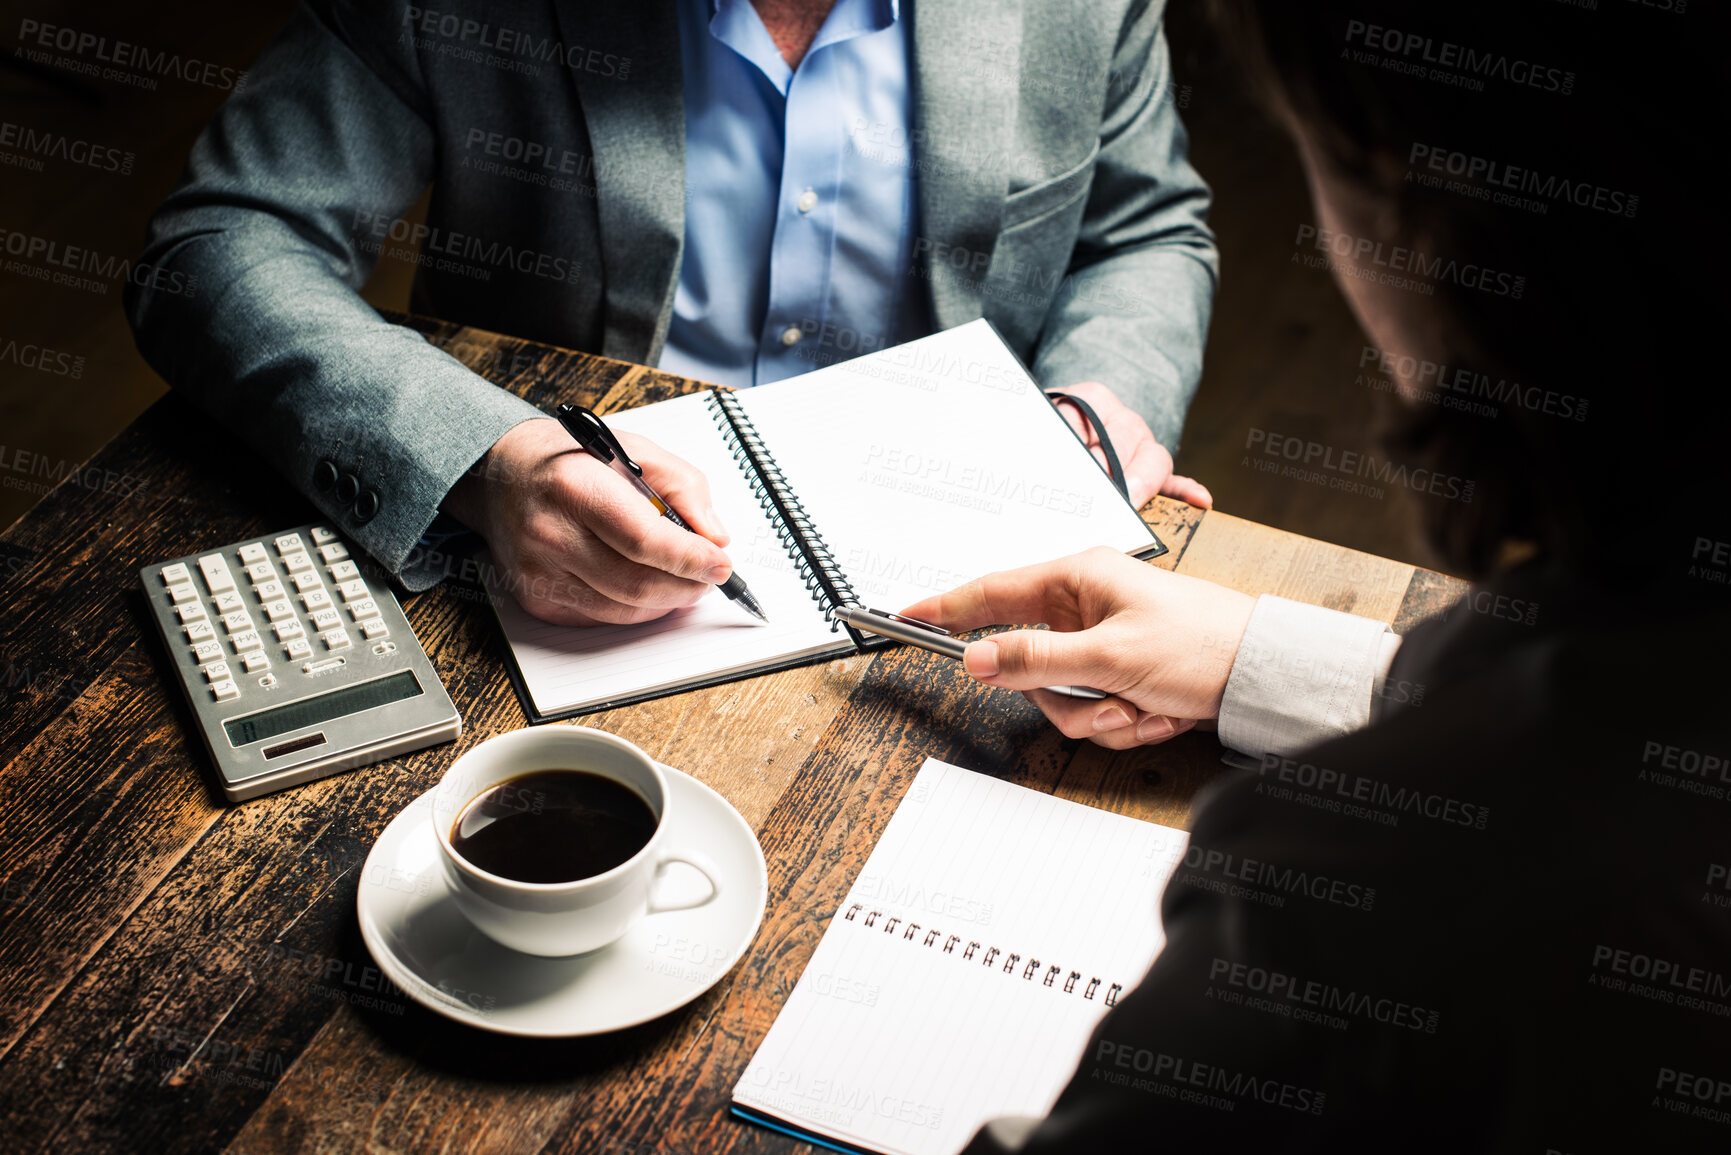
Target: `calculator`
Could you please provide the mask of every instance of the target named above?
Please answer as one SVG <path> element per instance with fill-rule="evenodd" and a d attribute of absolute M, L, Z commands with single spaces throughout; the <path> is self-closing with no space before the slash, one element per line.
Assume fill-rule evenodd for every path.
<path fill-rule="evenodd" d="M 315 524 L 142 568 L 140 572 L 148 601 L 227 799 L 236 802 L 459 737 L 459 714 L 378 569 L 328 526 Z"/>

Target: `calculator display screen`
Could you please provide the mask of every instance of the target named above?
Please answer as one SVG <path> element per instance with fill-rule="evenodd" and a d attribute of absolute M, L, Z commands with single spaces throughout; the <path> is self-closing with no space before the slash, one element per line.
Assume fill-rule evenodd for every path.
<path fill-rule="evenodd" d="M 224 727 L 231 745 L 239 748 L 311 725 L 315 725 L 421 695 L 424 691 L 412 670 L 403 670 L 385 677 L 346 687 L 225 722 Z"/>

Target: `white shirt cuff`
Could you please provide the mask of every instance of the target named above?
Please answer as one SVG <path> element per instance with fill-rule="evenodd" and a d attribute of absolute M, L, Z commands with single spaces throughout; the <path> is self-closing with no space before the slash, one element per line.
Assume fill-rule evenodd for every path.
<path fill-rule="evenodd" d="M 1218 722 L 1219 739 L 1228 747 L 1251 755 L 1288 754 L 1318 742 L 1352 732 L 1369 724 L 1372 697 L 1380 688 L 1401 641 L 1384 622 L 1264 594 L 1254 608 L 1228 678 Z"/>

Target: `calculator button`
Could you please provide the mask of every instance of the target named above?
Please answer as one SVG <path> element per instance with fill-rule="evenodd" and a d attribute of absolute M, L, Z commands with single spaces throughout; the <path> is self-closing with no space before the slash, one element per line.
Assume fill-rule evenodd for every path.
<path fill-rule="evenodd" d="M 282 598 L 285 592 L 281 583 L 271 579 L 257 586 L 255 592 L 261 602 L 267 602 Z"/>
<path fill-rule="evenodd" d="M 253 673 L 263 670 L 269 670 L 271 662 L 262 650 L 255 650 L 244 655 L 241 659 L 244 668 L 247 673 Z"/>
<path fill-rule="evenodd" d="M 161 575 L 165 585 L 176 585 L 191 581 L 191 575 L 187 566 L 181 562 L 163 567 Z"/>
<path fill-rule="evenodd" d="M 334 581 L 341 582 L 359 577 L 359 571 L 357 565 L 351 561 L 342 561 L 330 566 L 330 575 Z"/>
<path fill-rule="evenodd" d="M 371 598 L 366 598 L 352 604 L 349 608 L 352 615 L 357 622 L 362 620 L 379 616 L 380 611 L 375 600 Z"/>
<path fill-rule="evenodd" d="M 298 620 L 291 619 L 276 624 L 274 628 L 276 637 L 279 642 L 285 642 L 293 638 L 305 636 L 305 631 Z"/>
<path fill-rule="evenodd" d="M 262 609 L 271 622 L 279 622 L 294 616 L 294 611 L 291 603 L 284 598 L 267 603 Z"/>
<path fill-rule="evenodd" d="M 302 552 L 306 548 L 298 533 L 280 536 L 275 539 L 275 545 L 279 555 L 285 557 L 295 553 Z"/>
<path fill-rule="evenodd" d="M 313 612 L 321 608 L 329 607 L 332 603 L 329 594 L 324 588 L 320 587 L 304 595 L 301 600 L 307 611 Z"/>
<path fill-rule="evenodd" d="M 198 565 L 203 575 L 208 592 L 215 594 L 235 589 L 234 580 L 224 559 L 219 553 L 198 558 Z"/>
<path fill-rule="evenodd" d="M 277 576 L 274 568 L 268 560 L 249 565 L 244 569 L 251 581 L 256 585 L 273 579 Z"/>
<path fill-rule="evenodd" d="M 210 662 L 201 668 L 208 682 L 215 683 L 230 678 L 231 674 L 230 666 L 224 661 Z"/>
<path fill-rule="evenodd" d="M 195 621 L 185 627 L 186 638 L 190 642 L 197 643 L 215 639 L 216 635 L 213 626 L 207 621 Z"/>
<path fill-rule="evenodd" d="M 291 661 L 311 657 L 312 651 L 309 641 L 303 637 L 288 642 L 285 647 L 285 654 Z"/>
<path fill-rule="evenodd" d="M 264 562 L 268 557 L 267 552 L 262 544 L 255 542 L 242 545 L 237 552 L 241 562 L 249 566 L 255 563 Z"/>
<path fill-rule="evenodd" d="M 259 634 L 254 630 L 248 630 L 231 637 L 230 642 L 237 653 L 260 648 L 262 644 L 262 640 Z"/>
<path fill-rule="evenodd" d="M 234 681 L 226 679 L 213 684 L 210 688 L 213 692 L 215 700 L 219 702 L 232 700 L 239 697 L 239 690 Z"/>
<path fill-rule="evenodd" d="M 221 615 L 221 619 L 228 633 L 233 634 L 252 629 L 254 624 L 248 613 L 243 609 Z"/>
<path fill-rule="evenodd" d="M 176 613 L 181 624 L 184 625 L 207 618 L 207 614 L 202 603 L 195 601 L 174 607 Z"/>
<path fill-rule="evenodd" d="M 336 562 L 347 558 L 351 555 L 344 544 L 338 542 L 322 546 L 319 550 L 320 555 L 327 564 Z"/>
<path fill-rule="evenodd" d="M 313 526 L 310 531 L 314 544 L 326 544 L 338 540 L 338 533 L 326 526 Z"/>
<path fill-rule="evenodd" d="M 365 640 L 372 641 L 389 636 L 389 628 L 382 619 L 375 618 L 362 622 L 360 626 Z"/>
<path fill-rule="evenodd" d="M 222 659 L 221 643 L 212 640 L 199 643 L 192 648 L 193 659 L 201 665 Z"/>
<path fill-rule="evenodd" d="M 220 614 L 227 614 L 244 609 L 244 603 L 238 591 L 230 591 L 216 596 L 213 600 L 216 611 Z"/>
<path fill-rule="evenodd" d="M 324 632 L 320 636 L 327 650 L 335 650 L 347 648 L 352 644 L 351 638 L 345 630 L 339 628 Z"/>
<path fill-rule="evenodd" d="M 348 582 L 341 583 L 338 588 L 343 597 L 345 602 L 354 602 L 369 598 L 370 595 L 364 580 L 356 579 Z"/>
<path fill-rule="evenodd" d="M 177 605 L 195 600 L 198 595 L 193 585 L 188 582 L 169 587 L 167 591 L 169 597 Z"/>
<path fill-rule="evenodd" d="M 309 556 L 304 552 L 298 552 L 283 558 L 283 565 L 289 570 L 291 574 L 312 569 L 314 564 Z"/>
<path fill-rule="evenodd" d="M 293 575 L 291 580 L 298 592 L 305 593 L 311 589 L 322 588 L 322 581 L 317 571 L 305 571 Z"/>
<path fill-rule="evenodd" d="M 315 630 L 322 632 L 338 628 L 343 624 L 338 612 L 333 608 L 327 607 L 314 611 L 311 616 Z"/>

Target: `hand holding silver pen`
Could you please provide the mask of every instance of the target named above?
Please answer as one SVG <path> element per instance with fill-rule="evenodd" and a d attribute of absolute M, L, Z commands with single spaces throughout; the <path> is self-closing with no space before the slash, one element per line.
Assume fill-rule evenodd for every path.
<path fill-rule="evenodd" d="M 963 652 L 968 675 L 986 685 L 1023 690 L 1062 733 L 1116 750 L 1161 742 L 1219 717 L 1229 678 L 1246 657 L 1238 652 L 1258 599 L 1227 587 L 1145 563 L 1110 548 L 1097 548 L 1040 564 L 993 573 L 900 609 L 902 615 L 960 631 L 995 624 L 1045 622 L 1050 630 L 1013 629 L 971 642 Z M 1051 683 L 1086 685 L 1111 692 L 1105 699 L 1082 700 L 1041 690 Z M 1266 654 L 1252 652 L 1249 662 L 1267 662 Z"/>

